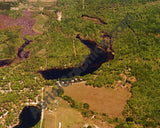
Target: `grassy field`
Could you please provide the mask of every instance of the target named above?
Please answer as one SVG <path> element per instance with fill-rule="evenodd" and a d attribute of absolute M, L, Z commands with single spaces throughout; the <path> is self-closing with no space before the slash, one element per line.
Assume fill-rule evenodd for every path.
<path fill-rule="evenodd" d="M 129 91 L 125 88 L 119 88 L 118 90 L 102 88 L 95 88 L 91 86 L 85 86 L 85 83 L 76 83 L 66 88 L 64 88 L 64 94 L 69 96 L 72 97 L 75 101 L 84 103 L 88 103 L 90 105 L 90 109 L 96 112 L 99 112 L 108 114 L 110 116 L 123 116 L 121 115 L 125 105 L 126 105 L 126 101 L 128 100 L 131 95 Z"/>
<path fill-rule="evenodd" d="M 81 114 L 81 113 L 76 110 L 71 108 L 68 103 L 60 98 L 57 97 L 54 101 L 50 99 L 48 100 L 51 101 L 54 106 L 54 108 L 52 105 L 48 105 L 48 107 L 53 109 L 51 113 L 50 114 L 48 110 L 45 110 L 44 113 L 44 120 L 45 128 L 57 128 L 59 124 L 60 121 L 62 123 L 62 127 L 66 128 L 70 127 L 72 128 L 73 126 L 73 125 L 77 124 L 78 126 L 77 128 L 81 126 L 82 126 L 83 122 L 83 118 Z M 52 87 L 51 89 L 51 87 L 49 88 L 50 87 L 46 88 L 46 92 L 47 90 L 50 94 L 51 92 Z M 56 105 L 55 103 L 56 100 Z"/>
<path fill-rule="evenodd" d="M 59 122 L 61 122 L 63 128 L 83 128 L 85 125 L 86 123 L 89 127 L 89 125 L 93 127 L 98 126 L 102 128 L 111 128 L 115 127 L 115 125 L 106 121 L 102 122 L 100 118 L 93 118 L 92 120 L 92 117 L 83 117 L 81 113 L 77 110 L 72 108 L 67 102 L 62 99 L 58 97 L 53 100 L 50 98 L 47 99 L 52 103 L 47 105 L 48 108 L 49 109 L 44 111 L 44 127 L 51 128 L 56 128 L 59 126 Z M 115 94 L 114 90 L 107 90 L 103 88 L 99 90 L 97 87 L 95 90 L 91 87 L 88 88 L 87 91 L 88 92 L 92 94 L 90 95 L 94 94 L 95 100 L 93 100 L 90 96 L 87 98 L 86 99 L 87 96 L 83 93 L 82 92 L 87 88 L 84 84 L 84 82 L 81 83 L 72 85 L 70 87 L 66 88 L 65 89 L 65 94 L 72 96 L 73 99 L 76 99 L 75 101 L 82 102 L 80 103 L 86 102 L 88 103 L 87 101 L 91 102 L 91 104 L 89 103 L 91 109 L 92 109 L 96 112 L 105 113 L 109 112 L 111 110 L 112 112 L 107 114 L 110 116 L 120 116 L 122 115 L 120 114 L 122 110 L 115 109 L 116 105 L 113 109 L 108 106 L 105 105 L 107 105 L 105 100 L 101 97 L 103 95 L 105 99 L 107 96 L 108 100 L 109 98 L 113 99 L 109 96 L 111 96 Z M 75 98 L 75 93 L 73 93 L 74 96 L 70 95 L 69 94 L 67 90 L 68 89 L 76 92 L 77 90 L 81 91 L 82 95 L 79 95 Z M 45 91 L 50 93 L 51 94 L 52 87 L 46 87 Z M 96 96 L 96 93 L 103 93 L 100 97 Z M 115 105 L 113 102 L 111 103 L 108 104 L 110 105 Z M 104 92 L 107 93 L 111 93 L 106 95 L 105 95 Z M 84 97 L 86 98 L 84 101 Z M 122 100 L 118 101 L 121 102 Z M 96 101 L 97 103 L 95 106 Z M 118 115 L 117 114 L 116 112 L 118 112 Z M 102 110 L 99 109 L 103 108 L 102 109 Z M 52 109 L 52 113 L 51 111 Z"/>

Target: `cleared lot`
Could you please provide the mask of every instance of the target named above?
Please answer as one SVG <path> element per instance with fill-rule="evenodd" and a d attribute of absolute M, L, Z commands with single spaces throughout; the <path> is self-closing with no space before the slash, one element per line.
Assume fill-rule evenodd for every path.
<path fill-rule="evenodd" d="M 64 89 L 65 95 L 71 96 L 76 102 L 88 103 L 90 105 L 90 109 L 97 112 L 103 112 L 111 116 L 121 116 L 121 114 L 125 105 L 127 100 L 128 100 L 131 94 L 124 88 L 120 88 L 117 90 L 102 88 L 96 88 L 89 86 L 85 86 L 85 83 L 83 82 L 79 83 L 76 83 L 65 88 Z"/>

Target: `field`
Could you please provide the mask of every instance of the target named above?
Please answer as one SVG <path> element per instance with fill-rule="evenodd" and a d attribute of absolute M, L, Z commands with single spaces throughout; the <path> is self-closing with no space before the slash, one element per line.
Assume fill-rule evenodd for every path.
<path fill-rule="evenodd" d="M 72 128 L 72 127 L 77 128 L 83 127 L 86 125 L 84 124 L 90 125 L 94 127 L 97 126 L 97 127 L 106 128 L 113 128 L 114 126 L 114 124 L 110 124 L 106 122 L 102 122 L 104 123 L 102 124 L 100 119 L 92 119 L 91 117 L 87 118 L 82 116 L 80 112 L 75 109 L 71 108 L 69 104 L 65 101 L 62 99 L 57 97 L 55 100 L 50 99 L 52 98 L 48 98 L 49 100 L 52 104 L 46 106 L 50 109 L 44 111 L 44 126 L 48 128 L 55 128 L 59 126 L 59 122 L 61 122 L 62 126 L 62 127 L 67 128 L 69 127 Z M 80 88 L 84 88 L 85 90 L 85 86 L 83 81 L 82 83 L 79 83 L 79 85 L 76 84 L 72 85 L 76 87 L 76 91 L 78 88 L 79 90 L 79 86 L 81 86 Z M 94 109 L 95 108 L 97 108 L 97 112 L 98 111 L 102 112 L 106 112 L 107 111 L 99 110 L 98 109 L 102 107 L 103 106 L 98 106 L 96 107 L 91 105 L 90 103 L 90 107 Z M 52 88 L 50 87 L 46 87 L 46 92 L 48 92 L 51 94 L 52 94 L 51 91 Z M 86 90 L 91 93 L 92 93 L 92 90 L 94 94 L 96 92 L 98 93 L 99 90 L 97 90 L 93 91 L 93 89 L 89 90 Z M 113 113 L 108 115 L 112 116 L 116 116 Z M 70 88 L 74 88 L 72 86 L 67 89 L 71 89 L 72 91 L 74 90 Z M 102 99 L 100 99 L 101 101 L 101 105 L 102 105 L 104 104 L 102 101 Z M 84 101 L 82 100 L 76 100 L 79 102 Z M 106 89 L 101 89 L 106 92 L 107 92 Z M 107 110 L 108 112 L 110 108 L 106 108 Z M 83 98 L 84 97 L 79 95 L 79 97 Z M 68 92 L 65 90 L 67 94 L 68 96 Z M 94 102 L 93 100 L 89 99 L 89 100 Z M 97 101 L 96 99 L 95 103 Z M 104 102 L 106 101 L 104 100 L 103 100 Z M 110 92 L 111 93 L 113 90 Z M 100 93 L 102 92 L 101 90 Z M 74 95 L 73 98 L 75 97 Z M 81 89 L 80 91 L 82 91 Z"/>
<path fill-rule="evenodd" d="M 45 128 L 57 128 L 59 124 L 60 121 L 62 123 L 62 127 L 67 128 L 67 127 L 71 127 L 72 128 L 74 124 L 78 124 L 76 125 L 81 126 L 83 121 L 83 117 L 82 117 L 81 113 L 76 110 L 72 109 L 68 104 L 68 103 L 63 100 L 62 99 L 57 97 L 54 101 L 50 99 L 48 100 L 51 101 L 53 103 L 54 107 L 51 106 L 53 105 L 49 105 L 46 107 L 53 108 L 52 112 L 50 112 L 47 110 L 46 109 L 44 115 L 44 120 Z M 51 88 L 49 87 L 45 89 L 47 90 L 45 91 L 49 91 L 47 92 L 51 93 Z"/>
<path fill-rule="evenodd" d="M 64 94 L 69 96 L 73 98 L 75 101 L 84 103 L 88 103 L 90 106 L 91 110 L 96 111 L 94 112 L 99 112 L 108 114 L 110 116 L 123 116 L 121 115 L 125 105 L 126 105 L 126 101 L 129 100 L 129 99 L 131 95 L 129 91 L 125 88 L 120 88 L 117 90 L 111 89 L 107 89 L 103 87 L 101 88 L 95 88 L 91 86 L 85 86 L 85 83 L 76 83 L 66 88 L 64 88 Z"/>

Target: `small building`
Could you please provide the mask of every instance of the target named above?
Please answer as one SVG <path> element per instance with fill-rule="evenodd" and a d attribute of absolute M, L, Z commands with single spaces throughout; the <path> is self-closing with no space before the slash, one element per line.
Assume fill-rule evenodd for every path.
<path fill-rule="evenodd" d="M 19 10 L 19 8 L 17 7 L 11 7 L 10 10 Z"/>

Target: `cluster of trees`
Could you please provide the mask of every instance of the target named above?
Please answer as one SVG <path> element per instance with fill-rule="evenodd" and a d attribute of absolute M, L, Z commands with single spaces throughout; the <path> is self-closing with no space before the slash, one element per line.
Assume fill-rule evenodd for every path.
<path fill-rule="evenodd" d="M 80 113 L 85 117 L 89 117 L 93 115 L 95 113 L 91 110 L 89 110 L 89 105 L 90 104 L 86 103 L 81 104 L 83 103 L 78 103 L 73 100 L 70 96 L 65 95 L 61 97 L 68 102 L 72 108 L 74 108 L 82 112 Z"/>
<path fill-rule="evenodd" d="M 66 96 L 61 97 L 68 102 L 68 104 L 69 102 L 71 107 L 75 107 L 75 102 L 71 97 L 64 95 Z"/>
<path fill-rule="evenodd" d="M 0 10 L 10 10 L 11 7 L 15 7 L 18 6 L 18 2 L 2 2 L 1 0 L 0 5 Z"/>
<path fill-rule="evenodd" d="M 22 40 L 22 38 L 21 40 L 19 36 L 20 34 L 20 29 L 15 29 L 11 30 L 13 29 L 9 30 L 9 29 L 7 30 L 0 30 L 0 42 L 1 40 L 0 44 L 2 51 L 0 53 L 1 57 L 0 55 L 0 59 L 7 58 L 12 58 L 16 56 L 16 50 L 19 46 Z"/>

